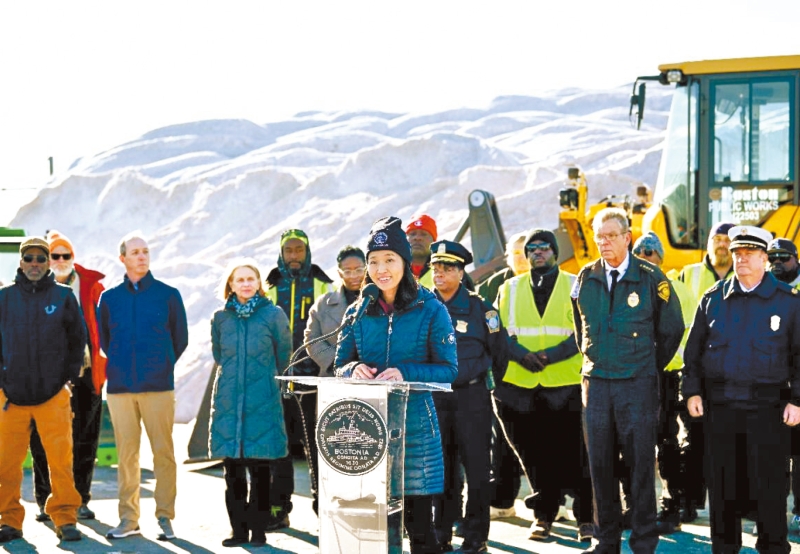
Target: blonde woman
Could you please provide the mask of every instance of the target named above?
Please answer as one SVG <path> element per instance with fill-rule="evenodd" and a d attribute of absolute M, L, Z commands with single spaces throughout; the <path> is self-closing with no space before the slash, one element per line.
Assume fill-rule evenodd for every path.
<path fill-rule="evenodd" d="M 268 461 L 287 456 L 287 439 L 283 423 L 283 411 L 278 383 L 275 378 L 287 365 L 292 349 L 292 340 L 286 315 L 267 298 L 262 287 L 261 271 L 253 260 L 239 260 L 229 265 L 221 285 L 221 295 L 225 305 L 213 315 L 211 332 L 213 357 L 218 368 L 213 392 L 209 439 L 210 457 L 223 459 L 226 488 L 225 499 L 232 529 L 232 534 L 221 543 L 225 547 L 247 544 L 266 544 L 265 529 L 270 512 L 269 492 L 270 472 Z"/>

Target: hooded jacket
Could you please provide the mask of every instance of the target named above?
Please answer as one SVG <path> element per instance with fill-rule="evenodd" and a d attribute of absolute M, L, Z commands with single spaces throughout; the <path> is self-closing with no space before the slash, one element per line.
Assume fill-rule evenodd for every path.
<path fill-rule="evenodd" d="M 311 251 L 307 245 L 306 258 L 301 268 L 295 275 L 286 267 L 283 256 L 279 255 L 277 267 L 273 268 L 266 278 L 267 288 L 267 296 L 274 304 L 282 309 L 289 319 L 289 324 L 293 341 L 292 345 L 295 350 L 304 343 L 304 333 L 310 309 L 314 303 L 316 298 L 332 289 L 331 285 L 332 281 L 321 268 L 311 263 Z"/>
<path fill-rule="evenodd" d="M 0 363 L 2 367 L 0 374 L 0 385 L 10 403 L 29 406 L 42 404 L 56 395 L 67 382 L 77 380 L 83 360 L 86 341 L 85 327 L 77 300 L 69 287 L 57 283 L 49 270 L 39 281 L 31 282 L 19 268 L 14 283 L 0 290 Z"/>
<path fill-rule="evenodd" d="M 365 315 L 342 331 L 334 365 L 338 377 L 349 377 L 356 364 L 361 363 L 377 368 L 379 373 L 390 367 L 398 368 L 406 381 L 417 382 L 451 383 L 456 379 L 458 372 L 455 335 L 450 316 L 444 305 L 427 289 L 419 286 L 417 298 L 407 309 L 394 311 L 390 316 L 379 310 L 368 310 Z M 443 492 L 444 484 L 443 453 L 438 423 L 431 392 L 409 392 L 406 412 L 404 495 L 429 495 Z M 351 317 L 360 306 L 360 300 L 348 308 L 345 317 Z"/>

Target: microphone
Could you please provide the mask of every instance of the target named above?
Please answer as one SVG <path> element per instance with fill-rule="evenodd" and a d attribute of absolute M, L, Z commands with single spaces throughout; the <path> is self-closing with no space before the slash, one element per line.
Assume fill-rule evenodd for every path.
<path fill-rule="evenodd" d="M 369 283 L 361 290 L 361 302 L 351 321 L 351 325 L 354 324 L 360 320 L 370 305 L 377 301 L 380 294 L 380 290 L 377 285 L 373 283 Z"/>

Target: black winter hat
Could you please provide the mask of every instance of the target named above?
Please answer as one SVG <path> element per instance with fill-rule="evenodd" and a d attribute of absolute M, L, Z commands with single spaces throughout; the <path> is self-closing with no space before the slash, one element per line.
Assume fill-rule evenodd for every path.
<path fill-rule="evenodd" d="M 370 252 L 382 250 L 390 250 L 401 256 L 406 262 L 411 263 L 412 258 L 410 245 L 400 219 L 393 216 L 389 216 L 380 219 L 374 222 L 370 230 L 366 250 L 368 259 Z"/>
<path fill-rule="evenodd" d="M 558 244 L 555 236 L 552 231 L 545 229 L 538 228 L 530 231 L 525 241 L 526 246 L 534 240 L 539 240 L 547 242 L 551 247 L 557 260 L 559 255 Z M 526 257 L 527 255 L 527 249 L 526 251 Z"/>

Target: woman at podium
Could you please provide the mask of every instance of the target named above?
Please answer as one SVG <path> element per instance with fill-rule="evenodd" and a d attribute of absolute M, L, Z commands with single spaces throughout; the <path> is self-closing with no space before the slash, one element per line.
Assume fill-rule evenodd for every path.
<path fill-rule="evenodd" d="M 432 293 L 418 284 L 411 270 L 411 249 L 400 220 L 395 217 L 386 217 L 375 222 L 370 231 L 367 246 L 367 274 L 361 300 L 350 306 L 346 315 L 352 322 L 342 330 L 334 364 L 337 376 L 392 381 L 451 383 L 457 375 L 457 357 L 454 330 L 448 312 Z M 439 549 L 432 526 L 432 496 L 443 492 L 444 473 L 442 447 L 435 407 L 430 392 L 411 391 L 407 402 L 404 473 L 404 525 L 410 540 L 412 554 L 438 553 Z M 372 282 L 379 290 L 376 301 L 370 303 L 366 290 Z"/>
<path fill-rule="evenodd" d="M 283 423 L 283 411 L 279 386 L 275 378 L 288 364 L 292 349 L 292 340 L 286 315 L 265 296 L 260 271 L 253 260 L 240 260 L 229 265 L 221 285 L 221 295 L 226 304 L 213 315 L 211 333 L 213 357 L 217 368 L 212 401 L 209 440 L 210 458 L 223 458 L 226 489 L 225 500 L 232 530 L 231 535 L 221 542 L 223 546 L 230 547 L 246 543 L 257 545 L 266 544 L 265 528 L 270 512 L 270 473 L 268 461 L 287 456 L 287 438 Z"/>

